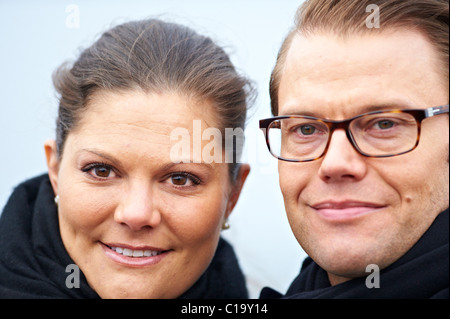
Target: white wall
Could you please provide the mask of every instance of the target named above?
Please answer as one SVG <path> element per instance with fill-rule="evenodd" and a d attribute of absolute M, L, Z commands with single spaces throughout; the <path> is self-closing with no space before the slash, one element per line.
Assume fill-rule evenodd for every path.
<path fill-rule="evenodd" d="M 237 206 L 230 219 L 231 228 L 223 234 L 233 243 L 248 281 L 251 297 L 257 298 L 261 287 L 268 286 L 284 292 L 297 273 L 305 255 L 293 236 L 288 225 L 278 184 L 277 161 L 268 154 L 262 134 L 258 129 L 258 120 L 270 116 L 270 104 L 268 90 L 269 77 L 281 42 L 292 24 L 295 11 L 303 0 L 237 0 L 209 1 L 205 0 L 93 1 L 74 0 L 70 1 L 30 1 L 0 1 L 0 151 L 0 209 L 4 206 L 14 186 L 26 179 L 46 171 L 43 143 L 47 138 L 54 138 L 54 133 L 57 104 L 51 81 L 51 75 L 55 68 L 68 59 L 76 58 L 81 49 L 87 47 L 104 31 L 113 25 L 132 20 L 157 16 L 163 19 L 189 25 L 201 33 L 211 36 L 229 52 L 237 68 L 258 83 L 259 94 L 246 133 L 247 142 L 244 156 L 253 167 Z"/>

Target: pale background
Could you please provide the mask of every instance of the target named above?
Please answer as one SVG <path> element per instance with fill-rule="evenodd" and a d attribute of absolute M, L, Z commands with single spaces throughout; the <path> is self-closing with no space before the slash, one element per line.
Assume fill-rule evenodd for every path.
<path fill-rule="evenodd" d="M 76 59 L 81 49 L 91 45 L 103 31 L 114 25 L 133 20 L 151 17 L 158 17 L 164 20 L 188 25 L 203 34 L 210 36 L 226 49 L 239 70 L 255 81 L 258 89 L 258 98 L 252 111 L 246 134 L 245 160 L 251 164 L 252 170 L 237 206 L 230 219 L 231 228 L 222 234 L 233 244 L 246 277 L 251 298 L 257 298 L 262 287 L 269 286 L 281 292 L 285 292 L 291 281 L 298 273 L 305 255 L 293 236 L 288 224 L 278 183 L 277 162 L 267 151 L 262 133 L 258 129 L 258 119 L 271 116 L 268 89 L 269 78 L 282 40 L 292 25 L 295 11 L 303 0 L 243 0 L 209 1 L 205 0 L 93 1 L 2 1 L 0 3 L 0 151 L 0 211 L 5 204 L 14 186 L 28 178 L 47 172 L 42 142 L 54 136 L 57 102 L 51 80 L 51 74 L 63 61 Z"/>

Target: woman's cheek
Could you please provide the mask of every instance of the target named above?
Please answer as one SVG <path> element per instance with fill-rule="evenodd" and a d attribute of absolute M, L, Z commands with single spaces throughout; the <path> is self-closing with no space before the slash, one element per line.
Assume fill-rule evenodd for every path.
<path fill-rule="evenodd" d="M 80 230 L 85 230 L 95 228 L 108 218 L 110 215 L 113 216 L 117 203 L 117 193 L 113 187 L 98 187 L 87 185 L 76 184 L 66 189 L 61 189 L 59 213 L 63 218 L 63 220 L 75 228 Z"/>
<path fill-rule="evenodd" d="M 167 198 L 163 201 L 170 204 L 165 206 L 163 216 L 169 228 L 176 234 L 179 239 L 188 242 L 202 241 L 218 235 L 222 226 L 221 222 L 226 208 L 225 200 L 219 196 L 211 197 L 197 196 L 196 197 L 177 199 L 173 198 Z"/>

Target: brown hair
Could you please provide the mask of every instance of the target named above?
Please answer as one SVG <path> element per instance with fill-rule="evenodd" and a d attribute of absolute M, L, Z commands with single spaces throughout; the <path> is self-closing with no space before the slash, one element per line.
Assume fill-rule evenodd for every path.
<path fill-rule="evenodd" d="M 207 37 L 198 34 L 191 29 L 184 26 L 155 19 L 146 20 L 129 22 L 115 27 L 106 32 L 91 46 L 83 51 L 76 62 L 72 66 L 65 63 L 54 72 L 53 79 L 54 85 L 60 96 L 56 130 L 56 138 L 58 157 L 62 156 L 67 135 L 76 127 L 93 93 L 99 90 L 142 89 L 147 92 L 175 91 L 212 101 L 215 108 L 215 112 L 223 128 L 245 128 L 248 103 L 253 96 L 253 90 L 250 81 L 239 75 L 224 50 Z M 239 169 L 237 160 L 230 165 L 230 175 L 233 181 Z M 235 147 L 243 146 L 238 143 L 234 147 L 234 153 L 241 151 Z"/>
<path fill-rule="evenodd" d="M 274 115 L 278 115 L 278 91 L 287 55 L 292 41 L 296 34 L 308 35 L 313 33 L 326 32 L 342 36 L 347 36 L 351 34 L 374 32 L 382 32 L 388 28 L 404 28 L 415 29 L 424 33 L 439 55 L 440 59 L 439 69 L 448 83 L 449 77 L 449 0 L 308 0 L 303 3 L 296 13 L 295 26 L 289 33 L 282 44 L 270 81 L 271 110 Z M 368 28 L 366 22 L 371 13 L 365 10 L 370 5 L 377 5 L 380 13 L 380 28 Z"/>

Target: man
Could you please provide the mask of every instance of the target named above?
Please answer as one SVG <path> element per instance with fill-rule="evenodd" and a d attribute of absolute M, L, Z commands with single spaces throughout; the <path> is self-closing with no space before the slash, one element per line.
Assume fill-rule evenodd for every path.
<path fill-rule="evenodd" d="M 304 3 L 297 13 L 297 23 L 282 45 L 271 81 L 272 113 L 277 117 L 260 121 L 271 153 L 279 159 L 279 178 L 288 218 L 295 237 L 308 255 L 298 276 L 284 295 L 289 298 L 449 298 L 449 236 L 448 232 L 449 182 L 449 87 L 448 51 L 449 11 L 448 0 L 311 0 Z M 264 289 L 260 297 L 269 298 L 278 296 L 271 289 Z"/>

